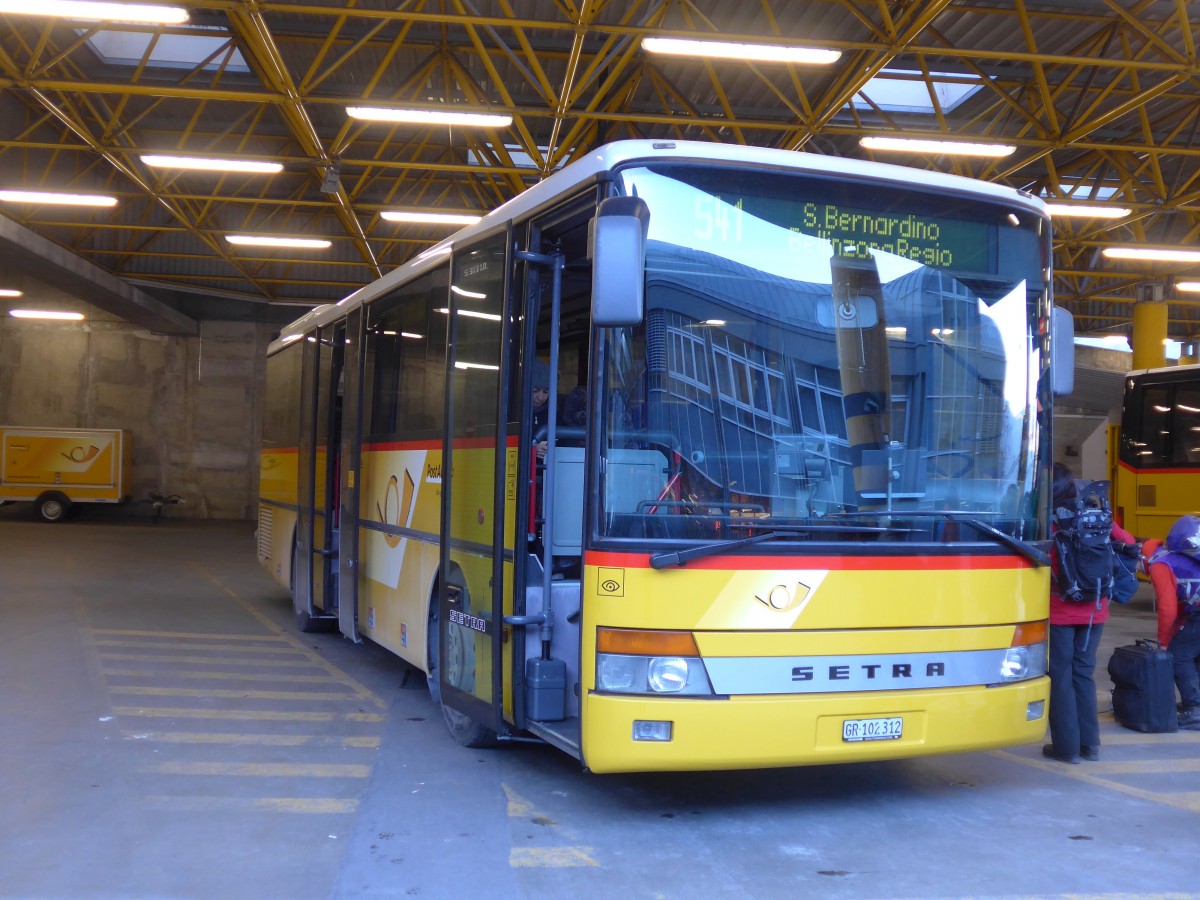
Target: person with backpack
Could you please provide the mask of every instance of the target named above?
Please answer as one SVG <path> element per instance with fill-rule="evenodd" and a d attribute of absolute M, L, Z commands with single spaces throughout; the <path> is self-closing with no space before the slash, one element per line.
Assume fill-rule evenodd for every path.
<path fill-rule="evenodd" d="M 1158 624 L 1158 642 L 1171 653 L 1174 665 L 1174 678 L 1180 697 L 1179 727 L 1190 730 L 1200 730 L 1200 517 L 1187 514 L 1173 524 L 1164 541 L 1147 541 L 1143 549 L 1147 573 L 1155 590 Z"/>
<path fill-rule="evenodd" d="M 1090 489 L 1084 497 L 1079 495 L 1071 469 L 1059 462 L 1053 466 L 1053 536 L 1049 628 L 1049 674 L 1051 681 L 1049 720 L 1051 743 L 1042 746 L 1043 756 L 1068 764 L 1099 759 L 1100 738 L 1094 667 L 1104 624 L 1109 618 L 1109 601 L 1113 588 L 1113 542 L 1136 544 L 1134 537 L 1114 522 L 1106 498 Z"/>

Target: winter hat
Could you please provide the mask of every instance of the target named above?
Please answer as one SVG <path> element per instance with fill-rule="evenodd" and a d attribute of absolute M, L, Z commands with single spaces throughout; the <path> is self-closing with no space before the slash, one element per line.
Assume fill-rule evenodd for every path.
<path fill-rule="evenodd" d="M 1186 515 L 1179 518 L 1171 527 L 1164 542 L 1166 548 L 1170 551 L 1200 557 L 1200 517 L 1192 515 Z"/>
<path fill-rule="evenodd" d="M 532 373 L 532 389 L 549 389 L 550 371 L 548 363 L 536 357 L 532 361 L 531 365 Z"/>
<path fill-rule="evenodd" d="M 1073 473 L 1069 467 L 1061 463 L 1055 462 L 1053 468 L 1053 498 L 1055 506 L 1075 502 L 1077 492 Z"/>

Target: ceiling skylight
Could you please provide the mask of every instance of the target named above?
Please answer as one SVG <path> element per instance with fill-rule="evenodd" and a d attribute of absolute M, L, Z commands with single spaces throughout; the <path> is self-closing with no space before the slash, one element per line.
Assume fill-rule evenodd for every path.
<path fill-rule="evenodd" d="M 910 70 L 884 69 L 870 80 L 847 105 L 860 109 L 871 109 L 873 105 L 884 111 L 933 114 L 934 110 L 928 86 L 922 73 Z M 931 72 L 929 76 L 933 84 L 933 90 L 942 112 L 950 112 L 983 86 L 978 78 L 954 73 Z"/>
<path fill-rule="evenodd" d="M 213 26 L 191 26 L 190 31 L 206 30 L 212 32 L 211 36 L 204 34 L 159 34 L 149 57 L 149 64 L 163 68 L 194 69 L 207 59 L 204 70 L 217 70 L 224 62 L 229 50 L 222 51 L 231 38 L 227 30 Z M 136 66 L 141 62 L 155 35 L 147 32 L 141 33 L 107 29 L 97 32 L 87 42 L 104 62 L 111 65 Z M 224 70 L 235 72 L 250 72 L 249 67 L 238 50 L 234 48 Z"/>

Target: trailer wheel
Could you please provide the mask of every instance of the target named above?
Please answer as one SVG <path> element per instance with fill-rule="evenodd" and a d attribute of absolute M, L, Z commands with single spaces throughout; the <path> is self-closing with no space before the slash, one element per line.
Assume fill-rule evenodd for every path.
<path fill-rule="evenodd" d="M 35 507 L 38 514 L 43 521 L 54 523 L 62 521 L 70 512 L 73 504 L 63 495 L 58 493 L 48 493 L 39 497 L 35 503 Z"/>

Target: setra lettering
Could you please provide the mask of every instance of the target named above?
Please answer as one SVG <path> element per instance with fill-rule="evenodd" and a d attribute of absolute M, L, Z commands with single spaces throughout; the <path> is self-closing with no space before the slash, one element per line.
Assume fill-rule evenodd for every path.
<path fill-rule="evenodd" d="M 914 663 L 893 663 L 889 671 L 883 663 L 865 663 L 855 666 L 845 663 L 835 663 L 821 668 L 810 665 L 795 666 L 791 668 L 791 682 L 814 682 L 821 676 L 827 681 L 850 681 L 857 675 L 869 681 L 910 679 L 917 677 L 914 673 Z M 946 664 L 940 660 L 924 663 L 924 678 L 946 677 Z"/>

